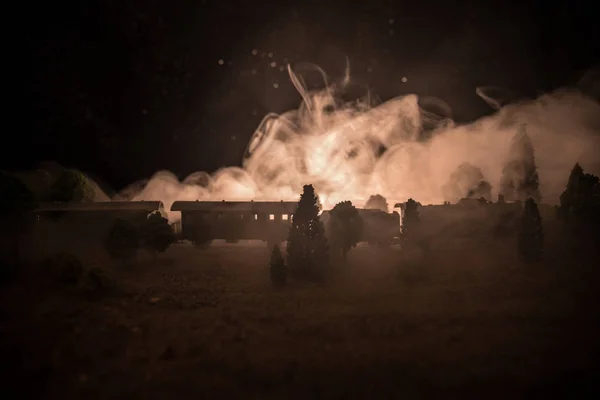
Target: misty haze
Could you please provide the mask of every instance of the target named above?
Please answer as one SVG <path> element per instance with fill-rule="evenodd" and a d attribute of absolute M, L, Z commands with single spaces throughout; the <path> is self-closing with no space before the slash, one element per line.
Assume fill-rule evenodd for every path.
<path fill-rule="evenodd" d="M 233 0 L 216 5 L 210 2 L 98 4 L 41 8 L 24 43 L 32 73 L 23 89 L 29 115 L 0 170 L 2 244 L 0 254 L 1 331 L 7 392 L 27 398 L 191 398 L 523 398 L 540 397 L 596 398 L 600 392 L 599 346 L 600 140 L 600 98 L 595 20 L 580 9 L 524 4 L 517 13 L 507 5 L 456 4 L 443 7 L 378 1 L 344 8 L 311 0 L 300 6 L 283 1 L 271 6 Z"/>

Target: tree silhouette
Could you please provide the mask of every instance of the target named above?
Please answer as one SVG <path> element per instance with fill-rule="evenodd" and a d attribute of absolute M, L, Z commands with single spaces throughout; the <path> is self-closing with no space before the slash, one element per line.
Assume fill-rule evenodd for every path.
<path fill-rule="evenodd" d="M 95 192 L 87 177 L 82 173 L 76 170 L 70 169 L 65 169 L 59 176 L 49 189 L 46 199 L 50 201 L 67 202 L 84 202 L 93 201 L 95 197 Z"/>
<path fill-rule="evenodd" d="M 541 257 L 543 249 L 544 235 L 541 217 L 536 203 L 532 198 L 526 199 L 524 210 L 519 227 L 518 238 L 518 251 L 522 258 L 527 262 L 531 262 L 538 261 Z"/>
<path fill-rule="evenodd" d="M 412 231 L 415 231 L 418 227 L 420 223 L 420 217 L 418 209 L 419 205 L 416 201 L 411 198 L 409 198 L 405 204 L 404 213 L 402 220 L 402 235 L 410 235 Z"/>
<path fill-rule="evenodd" d="M 322 279 L 326 270 L 329 265 L 329 253 L 327 241 L 324 230 L 324 226 L 319 216 L 318 198 L 312 185 L 305 185 L 296 210 L 293 216 L 288 236 L 287 249 L 288 263 L 291 273 L 298 277 L 313 280 Z"/>
<path fill-rule="evenodd" d="M 279 245 L 275 244 L 273 248 L 271 255 L 270 264 L 269 268 L 271 280 L 275 285 L 282 285 L 286 283 L 287 279 L 287 268 L 282 254 Z"/>
<path fill-rule="evenodd" d="M 565 221 L 570 231 L 569 234 L 582 235 L 597 237 L 600 233 L 600 180 L 597 176 L 585 173 L 580 165 L 576 163 L 571 172 L 565 190 L 560 197 L 560 205 L 558 209 L 558 214 L 559 218 Z"/>
<path fill-rule="evenodd" d="M 409 198 L 404 206 L 402 221 L 401 240 L 406 244 L 411 244 L 419 246 L 424 251 L 428 250 L 429 246 L 429 239 L 423 235 L 423 231 L 421 225 L 420 214 L 418 210 L 420 204 L 411 198 Z"/>
<path fill-rule="evenodd" d="M 355 247 L 362 237 L 364 224 L 363 220 L 359 214 L 358 210 L 354 207 L 350 201 L 345 201 L 337 204 L 330 212 L 330 218 L 327 225 L 327 232 L 330 245 L 333 250 L 345 261 L 349 250 L 353 247 Z"/>
<path fill-rule="evenodd" d="M 175 240 L 173 231 L 168 222 L 168 219 L 163 217 L 159 211 L 155 211 L 146 217 L 140 228 L 141 238 L 144 248 L 149 251 L 155 256 L 158 253 L 165 252 L 168 248 Z"/>
<path fill-rule="evenodd" d="M 539 178 L 535 161 L 534 147 L 525 129 L 523 124 L 513 138 L 509 151 L 508 157 L 503 169 L 500 185 L 500 192 L 507 201 L 524 201 L 529 198 L 533 199 L 537 202 L 541 202 L 541 194 L 539 188 Z"/>
<path fill-rule="evenodd" d="M 463 198 L 484 198 L 491 201 L 491 191 L 492 187 L 485 178 L 481 170 L 473 165 L 465 162 L 459 165 L 456 169 L 450 176 L 447 182 L 442 189 L 446 200 L 454 204 Z"/>
<path fill-rule="evenodd" d="M 371 195 L 367 201 L 364 207 L 366 209 L 371 209 L 380 210 L 386 212 L 390 211 L 389 210 L 388 205 L 386 198 L 379 194 L 374 194 L 376 195 Z"/>

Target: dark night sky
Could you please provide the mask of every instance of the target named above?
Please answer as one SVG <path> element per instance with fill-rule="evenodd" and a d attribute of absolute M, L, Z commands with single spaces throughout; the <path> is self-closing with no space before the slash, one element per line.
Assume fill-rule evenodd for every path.
<path fill-rule="evenodd" d="M 285 60 L 316 62 L 334 77 L 343 73 L 344 55 L 349 55 L 353 76 L 384 99 L 406 93 L 438 96 L 451 104 L 456 120 L 469 121 L 491 111 L 475 94 L 475 86 L 490 85 L 508 88 L 526 96 L 576 82 L 583 72 L 598 62 L 598 20 L 594 19 L 593 2 L 501 1 L 442 2 L 377 0 L 362 2 L 308 0 L 301 2 L 282 1 L 94 0 L 55 2 L 37 7 L 24 28 L 25 74 L 20 86 L 25 114 L 15 146 L 4 146 L 6 151 L 22 158 L 5 167 L 29 168 L 41 160 L 52 160 L 102 177 L 116 188 L 165 168 L 183 177 L 194 171 L 239 164 L 248 140 L 264 114 L 296 108 L 300 101 L 286 74 L 278 69 Z M 409 77 L 406 84 L 401 83 L 401 76 Z"/>

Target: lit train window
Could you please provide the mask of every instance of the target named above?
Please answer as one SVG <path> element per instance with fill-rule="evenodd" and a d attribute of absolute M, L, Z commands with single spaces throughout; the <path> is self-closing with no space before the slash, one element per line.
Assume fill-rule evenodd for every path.
<path fill-rule="evenodd" d="M 274 220 L 275 219 L 275 215 L 274 214 L 270 214 L 269 216 L 269 220 Z"/>
<path fill-rule="evenodd" d="M 254 219 L 257 220 L 258 218 L 258 214 L 254 214 Z"/>
<path fill-rule="evenodd" d="M 288 214 L 282 214 L 282 220 L 288 220 Z"/>

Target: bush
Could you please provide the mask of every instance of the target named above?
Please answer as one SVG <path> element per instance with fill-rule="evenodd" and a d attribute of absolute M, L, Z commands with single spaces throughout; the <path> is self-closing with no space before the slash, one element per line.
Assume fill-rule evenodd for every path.
<path fill-rule="evenodd" d="M 175 241 L 175 237 L 173 231 L 166 218 L 164 218 L 158 211 L 149 215 L 142 224 L 140 231 L 142 237 L 143 247 L 154 255 L 165 252 L 171 244 Z"/>
<path fill-rule="evenodd" d="M 329 242 L 334 253 L 344 261 L 346 260 L 348 251 L 357 245 L 363 235 L 364 223 L 357 210 L 349 200 L 336 204 L 330 213 L 331 217 L 327 225 L 327 231 Z"/>
<path fill-rule="evenodd" d="M 127 262 L 135 256 L 140 245 L 140 240 L 139 233 L 135 226 L 130 221 L 123 219 L 117 219 L 113 226 L 109 230 L 105 238 L 104 243 L 105 248 L 110 257 L 115 260 L 120 260 L 123 262 Z"/>
<path fill-rule="evenodd" d="M 84 268 L 81 262 L 74 255 L 67 253 L 59 253 L 44 260 L 43 265 L 44 271 L 54 280 L 58 282 L 70 284 L 77 284 L 80 280 L 84 272 Z"/>
<path fill-rule="evenodd" d="M 87 177 L 82 173 L 76 170 L 67 169 L 62 171 L 54 183 L 50 187 L 46 196 L 46 201 L 71 202 L 86 202 L 93 201 L 95 197 L 95 192 Z"/>
<path fill-rule="evenodd" d="M 270 266 L 270 273 L 271 281 L 276 285 L 283 285 L 287 280 L 287 267 L 280 249 L 279 245 L 274 245 L 271 255 Z"/>

